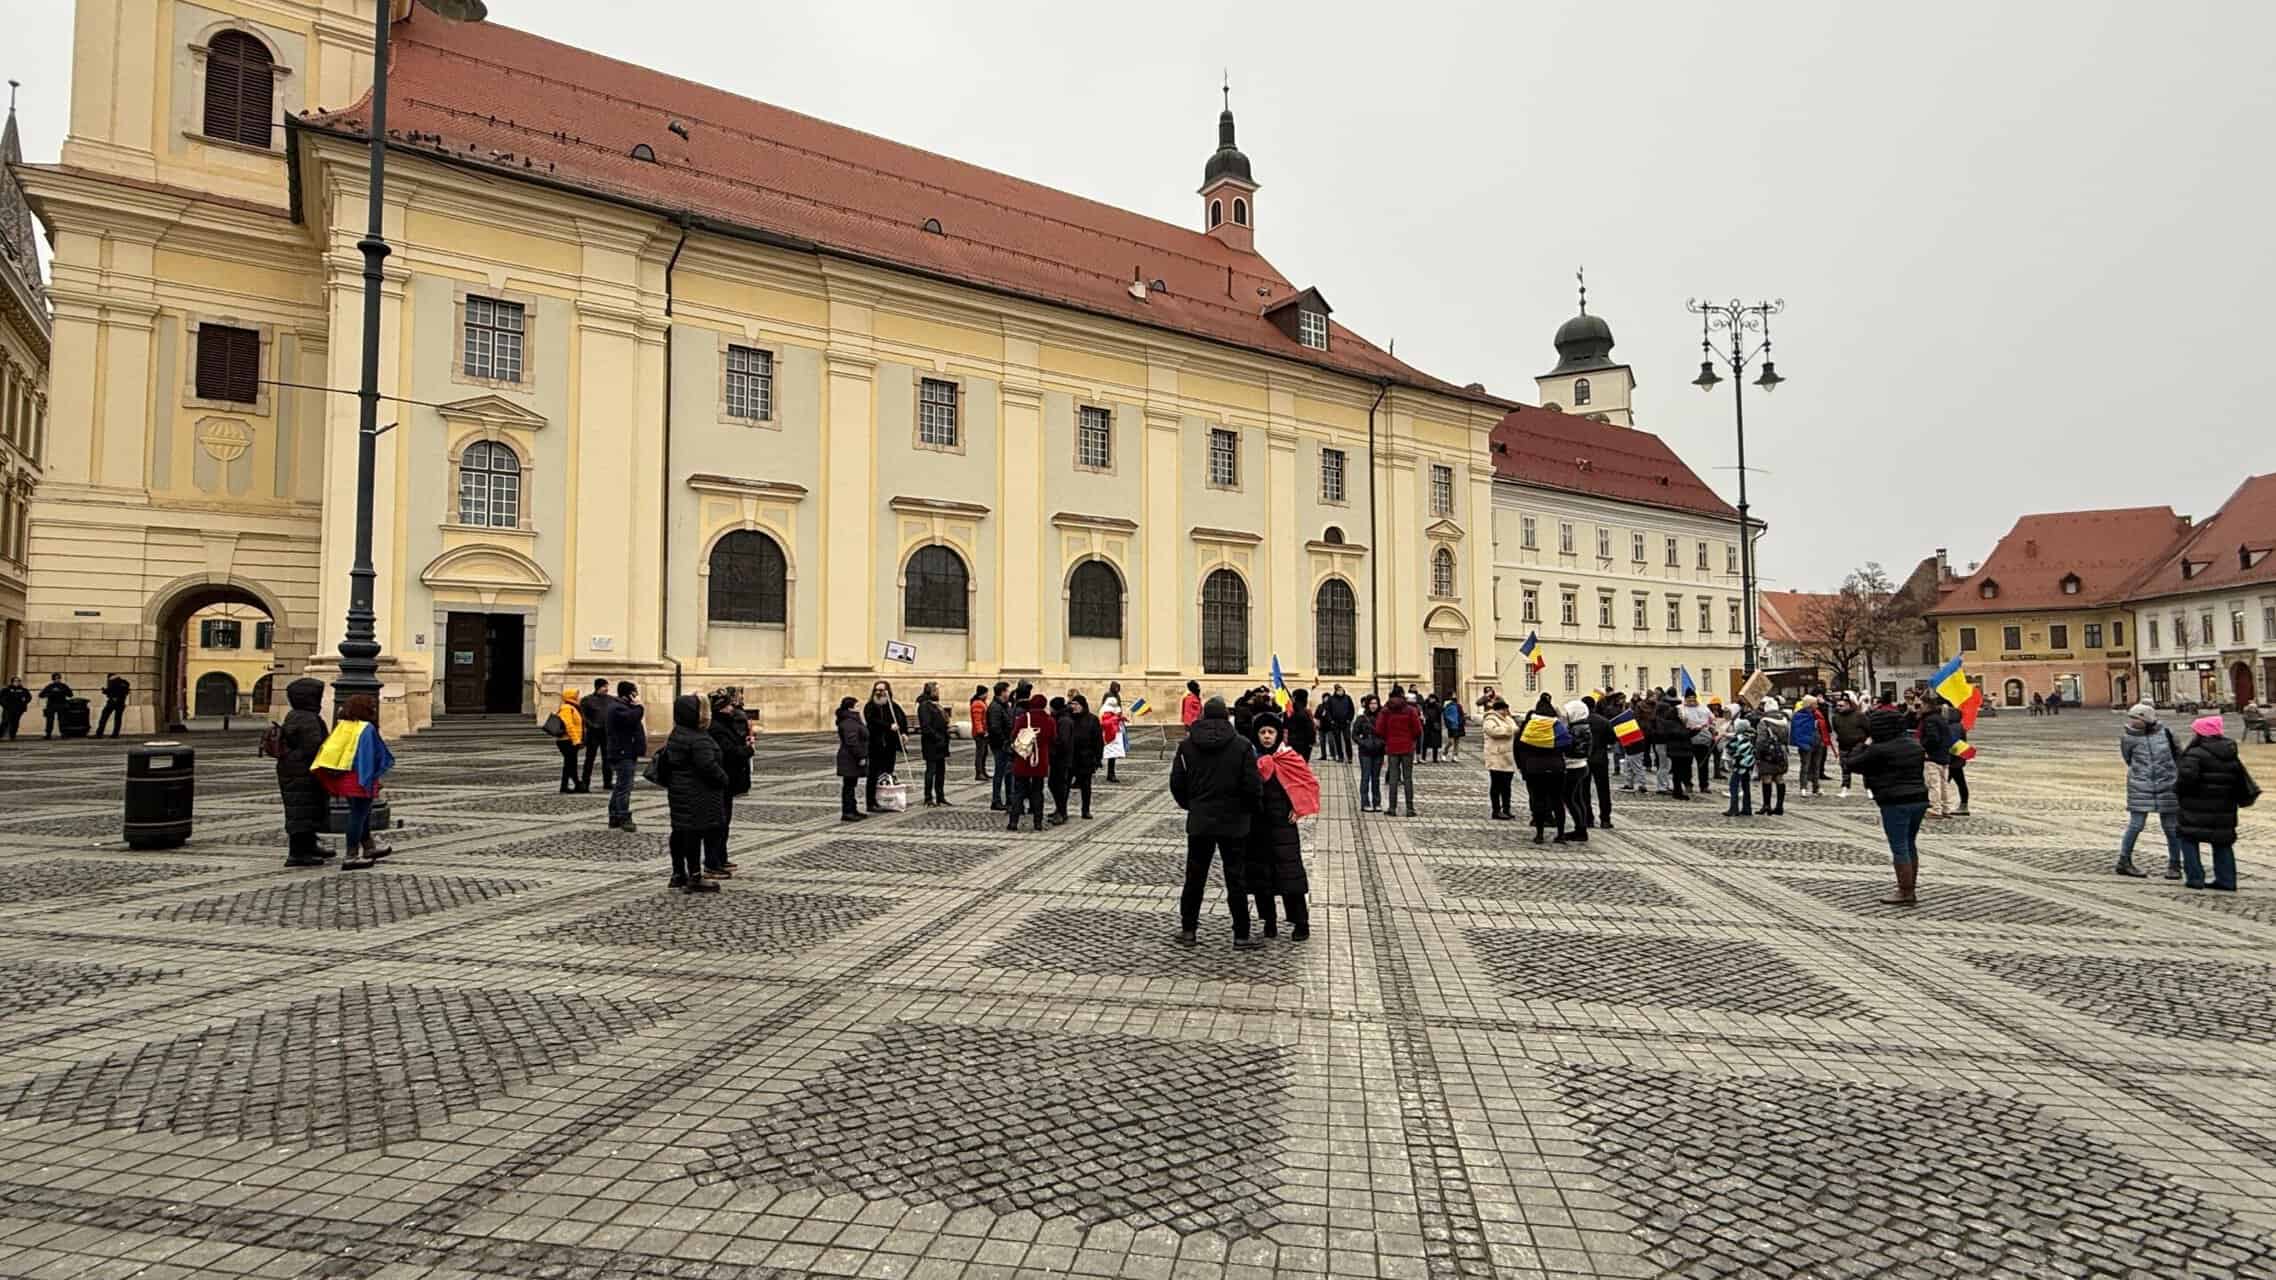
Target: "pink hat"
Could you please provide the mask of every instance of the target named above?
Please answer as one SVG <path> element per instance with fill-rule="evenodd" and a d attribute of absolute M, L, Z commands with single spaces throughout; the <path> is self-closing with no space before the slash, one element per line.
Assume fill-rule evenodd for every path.
<path fill-rule="evenodd" d="M 2192 732 L 2199 738 L 2217 738 L 2223 736 L 2225 727 L 2223 717 L 2219 715 L 2207 715 L 2192 722 Z"/>

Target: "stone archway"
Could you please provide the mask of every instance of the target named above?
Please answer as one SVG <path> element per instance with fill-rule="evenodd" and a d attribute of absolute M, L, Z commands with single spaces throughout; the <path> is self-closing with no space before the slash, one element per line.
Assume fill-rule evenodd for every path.
<path fill-rule="evenodd" d="M 187 625 L 193 615 L 214 605 L 232 604 L 250 607 L 264 614 L 271 625 L 274 661 L 288 672 L 296 672 L 306 663 L 307 652 L 287 652 L 290 621 L 276 595 L 257 584 L 241 578 L 202 575 L 173 582 L 153 594 L 143 613 L 148 641 L 140 670 L 129 677 L 136 690 L 130 717 L 145 706 L 152 710 L 152 722 L 134 731 L 162 731 L 185 722 L 195 710 L 188 666 Z"/>

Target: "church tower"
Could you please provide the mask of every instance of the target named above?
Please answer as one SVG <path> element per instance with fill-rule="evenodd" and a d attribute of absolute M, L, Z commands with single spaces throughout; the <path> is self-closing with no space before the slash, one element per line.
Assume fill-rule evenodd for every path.
<path fill-rule="evenodd" d="M 1249 159 L 1236 147 L 1234 115 L 1229 108 L 1229 80 L 1224 89 L 1224 105 L 1218 121 L 1218 146 L 1205 165 L 1204 183 L 1198 192 L 1202 198 L 1205 233 L 1230 247 L 1245 252 L 1253 252 L 1256 184 L 1252 177 Z"/>
<path fill-rule="evenodd" d="M 1610 356 L 1615 342 L 1610 327 L 1601 316 L 1588 313 L 1584 274 L 1579 287 L 1579 313 L 1560 326 L 1553 340 L 1559 359 L 1555 367 L 1535 380 L 1542 406 L 1622 426 L 1633 426 L 1631 406 L 1634 377 L 1631 368 Z"/>

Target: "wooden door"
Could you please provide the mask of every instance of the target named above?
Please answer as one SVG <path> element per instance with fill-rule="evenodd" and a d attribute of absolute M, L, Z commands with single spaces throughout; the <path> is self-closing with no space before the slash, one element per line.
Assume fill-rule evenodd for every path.
<path fill-rule="evenodd" d="M 443 657 L 445 664 L 444 710 L 446 714 L 480 714 L 487 711 L 489 639 L 486 614 L 452 612 L 448 616 Z"/>
<path fill-rule="evenodd" d="M 1459 650 L 1452 648 L 1433 648 L 1433 689 L 1441 697 L 1456 696 L 1459 692 Z"/>

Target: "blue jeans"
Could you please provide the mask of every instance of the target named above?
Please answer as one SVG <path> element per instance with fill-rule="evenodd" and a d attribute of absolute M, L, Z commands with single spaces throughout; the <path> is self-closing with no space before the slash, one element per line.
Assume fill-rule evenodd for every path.
<path fill-rule="evenodd" d="M 637 769 L 638 757 L 627 755 L 616 755 L 611 762 L 613 773 L 608 812 L 611 824 L 620 824 L 630 821 L 630 797 Z"/>
<path fill-rule="evenodd" d="M 1360 756 L 1360 795 L 1363 809 L 1379 808 L 1381 804 L 1381 775 L 1383 763 L 1383 755 L 1364 755 Z"/>
<path fill-rule="evenodd" d="M 1015 794 L 1013 783 L 1010 753 L 1008 749 L 993 749 L 993 759 L 994 769 L 991 778 L 991 808 L 1007 807 Z"/>
<path fill-rule="evenodd" d="M 1730 796 L 1730 807 L 1745 815 L 1752 815 L 1751 770 L 1731 770 L 1728 775 L 1728 785 Z"/>
<path fill-rule="evenodd" d="M 2210 882 L 2215 888 L 2233 890 L 2236 884 L 2236 867 L 2233 843 L 2212 843 L 2213 872 Z M 2185 883 L 2191 886 L 2201 886 L 2207 883 L 2202 860 L 2202 842 L 2194 840 L 2182 841 Z"/>
<path fill-rule="evenodd" d="M 346 797 L 347 816 L 344 837 L 344 846 L 351 858 L 355 857 L 368 837 L 374 801 L 369 797 Z"/>
<path fill-rule="evenodd" d="M 2183 843 L 2179 837 L 2177 814 L 2160 812 L 2158 816 L 2165 836 L 2168 853 L 2168 869 L 2181 869 Z M 2130 865 L 2138 835 L 2144 830 L 2149 814 L 2141 811 L 2130 811 L 2128 823 L 2122 839 L 2119 865 Z"/>
<path fill-rule="evenodd" d="M 1923 824 L 1929 805 L 1924 801 L 1883 806 L 1880 810 L 1881 823 L 1892 855 L 1892 863 L 1899 865 L 1914 863 L 1918 860 L 1917 836 Z"/>

